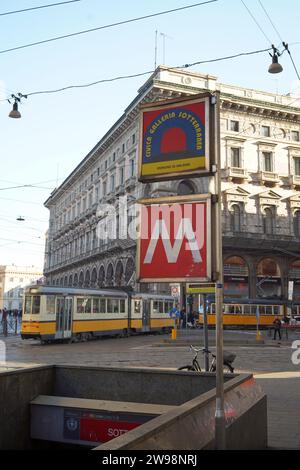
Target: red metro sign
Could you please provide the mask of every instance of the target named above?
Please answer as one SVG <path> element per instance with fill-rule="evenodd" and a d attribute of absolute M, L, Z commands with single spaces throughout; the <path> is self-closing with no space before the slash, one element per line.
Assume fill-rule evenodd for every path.
<path fill-rule="evenodd" d="M 170 282 L 207 281 L 211 279 L 211 259 L 210 218 L 210 195 L 199 195 L 198 198 L 192 195 L 192 200 L 188 197 L 161 198 L 156 200 L 155 204 L 152 204 L 153 200 L 140 201 L 141 205 L 140 218 L 140 236 L 138 241 L 137 274 L 139 282 Z"/>

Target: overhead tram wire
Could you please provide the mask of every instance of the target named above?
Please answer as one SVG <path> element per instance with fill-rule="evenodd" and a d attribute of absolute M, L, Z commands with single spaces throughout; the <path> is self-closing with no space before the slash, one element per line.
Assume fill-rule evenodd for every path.
<path fill-rule="evenodd" d="M 282 44 L 283 42 L 283 40 L 279 32 L 271 18 L 264 6 L 261 0 L 258 0 L 260 5 L 272 26 L 274 30 L 278 36 Z"/>
<path fill-rule="evenodd" d="M 255 23 L 261 32 L 268 42 L 270 44 L 272 44 L 272 42 L 266 34 L 262 27 L 260 26 L 259 22 L 258 22 L 253 14 L 244 1 L 245 0 L 241 0 L 241 1 L 244 6 Z"/>
<path fill-rule="evenodd" d="M 47 43 L 72 37 L 89 33 L 122 25 L 151 18 L 176 12 L 184 10 L 189 9 L 203 5 L 217 2 L 218 0 L 208 0 L 203 2 L 192 4 L 177 8 L 163 11 L 151 14 L 133 18 L 126 20 L 121 21 L 114 23 L 84 30 L 47 39 L 15 47 L 3 50 L 0 51 L 0 55 L 1 54 L 34 46 Z"/>
<path fill-rule="evenodd" d="M 24 94 L 22 93 L 17 94 L 21 97 L 27 97 L 35 95 L 44 94 L 49 94 L 61 92 L 71 89 L 76 88 L 83 88 L 92 86 L 103 83 L 109 83 L 115 81 L 126 79 L 135 78 L 154 73 L 155 71 L 154 69 L 143 72 L 135 74 L 119 76 L 107 79 L 103 79 L 86 84 L 78 85 L 71 85 L 56 89 L 50 90 L 46 90 L 36 91 Z M 247 56 L 267 52 L 273 49 L 270 47 L 264 49 L 246 52 L 243 52 L 228 56 L 221 57 L 213 59 L 204 60 L 172 67 L 166 67 L 167 70 L 186 69 L 198 65 L 214 62 L 232 59 L 244 56 Z M 1 101 L 8 101 L 8 98 L 0 100 Z"/>
<path fill-rule="evenodd" d="M 33 7 L 28 8 L 24 9 L 11 11 L 0 13 L 0 17 L 3 16 L 9 15 L 26 12 L 34 10 L 42 9 L 51 7 L 64 5 L 81 1 L 82 0 L 70 0 L 66 1 L 55 3 Z"/>

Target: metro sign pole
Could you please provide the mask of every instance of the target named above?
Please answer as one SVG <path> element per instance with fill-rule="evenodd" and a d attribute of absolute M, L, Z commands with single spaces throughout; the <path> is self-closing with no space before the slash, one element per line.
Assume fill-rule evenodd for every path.
<path fill-rule="evenodd" d="M 216 248 L 213 251 L 213 265 L 216 271 L 213 273 L 216 283 L 216 400 L 215 423 L 215 441 L 216 449 L 221 450 L 226 449 L 225 423 L 224 400 L 223 354 L 223 269 L 222 246 L 222 224 L 221 201 L 221 169 L 220 146 L 220 94 L 218 90 L 213 98 L 212 96 L 213 104 L 211 116 L 212 121 L 211 124 L 214 131 L 214 141 L 213 150 L 211 155 L 212 167 L 215 170 L 214 181 L 209 183 L 214 186 L 210 188 L 215 203 L 212 206 L 213 239 L 212 246 Z"/>
<path fill-rule="evenodd" d="M 205 177 L 209 179 L 209 193 L 182 197 L 178 196 L 140 200 L 141 205 L 140 234 L 137 245 L 137 279 L 141 282 L 182 282 L 215 283 L 216 289 L 216 400 L 215 423 L 215 444 L 217 449 L 225 449 L 224 379 L 223 374 L 223 274 L 222 247 L 221 190 L 220 131 L 220 94 L 218 90 L 213 94 L 209 92 L 185 98 L 178 98 L 141 105 L 139 163 L 139 180 L 143 183 L 177 179 Z"/>

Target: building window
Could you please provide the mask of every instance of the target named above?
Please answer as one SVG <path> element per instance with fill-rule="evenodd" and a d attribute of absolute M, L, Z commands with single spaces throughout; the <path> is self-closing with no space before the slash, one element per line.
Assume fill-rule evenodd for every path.
<path fill-rule="evenodd" d="M 104 165 L 105 169 L 106 170 L 108 166 L 108 164 L 107 160 L 106 160 Z"/>
<path fill-rule="evenodd" d="M 123 142 L 122 147 L 122 154 L 126 153 L 125 152 L 125 145 Z"/>
<path fill-rule="evenodd" d="M 114 163 L 116 158 L 116 154 L 114 151 L 113 156 L 113 161 Z"/>
<path fill-rule="evenodd" d="M 266 208 L 264 211 L 263 219 L 264 223 L 264 233 L 267 235 L 272 235 L 274 232 L 274 214 L 272 209 L 270 208 Z"/>
<path fill-rule="evenodd" d="M 131 159 L 130 162 L 130 177 L 133 177 L 135 172 L 135 164 L 134 159 Z"/>
<path fill-rule="evenodd" d="M 298 210 L 297 210 L 294 215 L 294 233 L 297 238 L 300 238 L 300 211 Z"/>
<path fill-rule="evenodd" d="M 121 167 L 120 170 L 120 184 L 123 184 L 124 182 L 124 167 Z"/>
<path fill-rule="evenodd" d="M 230 130 L 234 132 L 239 132 L 239 121 L 233 120 L 231 120 L 230 123 Z"/>
<path fill-rule="evenodd" d="M 231 148 L 231 166 L 236 168 L 240 168 L 242 167 L 241 156 L 241 149 L 239 148 Z"/>
<path fill-rule="evenodd" d="M 239 205 L 235 204 L 234 204 L 231 209 L 231 223 L 232 231 L 235 232 L 240 232 L 241 230 L 241 209 Z"/>
<path fill-rule="evenodd" d="M 107 191 L 107 185 L 106 181 L 104 181 L 102 187 L 103 192 L 103 196 L 105 196 Z"/>
<path fill-rule="evenodd" d="M 299 131 L 291 131 L 291 140 L 294 141 L 299 142 Z"/>
<path fill-rule="evenodd" d="M 136 136 L 134 133 L 132 136 L 132 144 L 134 145 L 136 141 Z"/>
<path fill-rule="evenodd" d="M 268 126 L 261 126 L 261 135 L 265 137 L 270 137 L 270 127 Z"/>
<path fill-rule="evenodd" d="M 195 194 L 195 190 L 193 184 L 189 181 L 182 181 L 179 183 L 178 190 L 178 195 L 186 195 Z"/>
<path fill-rule="evenodd" d="M 300 157 L 295 157 L 293 158 L 294 164 L 294 175 L 299 176 L 300 176 Z"/>
<path fill-rule="evenodd" d="M 113 175 L 111 175 L 110 180 L 110 191 L 113 192 L 115 188 L 115 176 Z"/>
<path fill-rule="evenodd" d="M 273 171 L 272 157 L 272 153 L 270 152 L 262 152 L 263 158 L 263 165 L 264 171 L 271 172 Z"/>

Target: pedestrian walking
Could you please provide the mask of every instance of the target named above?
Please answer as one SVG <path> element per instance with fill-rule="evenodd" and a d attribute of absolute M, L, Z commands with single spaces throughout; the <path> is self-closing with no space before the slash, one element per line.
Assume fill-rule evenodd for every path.
<path fill-rule="evenodd" d="M 274 335 L 273 340 L 277 340 L 276 339 L 277 334 L 278 332 L 279 340 L 281 340 L 281 321 L 277 316 L 273 322 L 274 328 Z"/>
<path fill-rule="evenodd" d="M 183 307 L 180 312 L 180 328 L 185 328 L 186 326 L 187 317 L 186 313 L 186 309 L 187 308 Z"/>
<path fill-rule="evenodd" d="M 5 306 L 2 312 L 2 318 L 1 323 L 2 321 L 2 327 L 4 336 L 7 336 L 8 332 L 7 321 L 8 323 L 8 312 L 6 308 Z"/>

